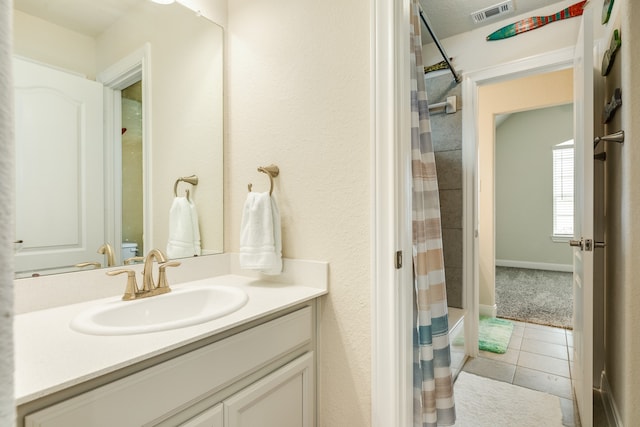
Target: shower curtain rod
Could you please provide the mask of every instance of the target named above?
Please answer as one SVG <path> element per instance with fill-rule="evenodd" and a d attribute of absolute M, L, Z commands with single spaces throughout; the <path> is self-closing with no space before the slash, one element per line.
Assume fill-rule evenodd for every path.
<path fill-rule="evenodd" d="M 426 28 L 437 47 L 454 77 L 455 83 L 460 83 L 461 79 L 460 77 L 451 63 L 439 40 L 432 30 L 426 19 L 424 15 L 424 11 L 420 7 L 419 14 L 422 22 Z"/>

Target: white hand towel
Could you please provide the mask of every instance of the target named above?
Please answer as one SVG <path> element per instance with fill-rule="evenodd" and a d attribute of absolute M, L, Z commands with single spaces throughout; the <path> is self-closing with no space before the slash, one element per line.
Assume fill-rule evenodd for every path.
<path fill-rule="evenodd" d="M 169 238 L 166 251 L 169 258 L 180 258 L 197 256 L 201 255 L 201 245 L 198 218 L 197 211 L 194 203 L 189 200 L 185 197 L 176 197 L 174 200 L 170 209 L 169 226 Z"/>
<path fill-rule="evenodd" d="M 267 193 L 249 192 L 243 211 L 240 235 L 240 252 L 239 257 L 240 267 L 244 269 L 258 270 L 265 274 L 280 274 L 282 270 L 282 255 L 280 215 L 275 199 Z"/>

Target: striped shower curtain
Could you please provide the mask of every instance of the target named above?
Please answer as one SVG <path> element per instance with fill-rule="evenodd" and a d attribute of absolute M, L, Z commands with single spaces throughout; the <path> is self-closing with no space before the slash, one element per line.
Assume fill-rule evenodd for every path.
<path fill-rule="evenodd" d="M 448 314 L 444 267 L 438 187 L 435 160 L 431 138 L 431 129 L 425 85 L 418 0 L 411 0 L 411 136 L 413 191 L 412 206 L 413 238 L 413 257 L 415 296 L 414 313 L 415 324 L 414 337 L 414 427 L 448 426 L 455 424 L 455 411 L 448 330 Z"/>

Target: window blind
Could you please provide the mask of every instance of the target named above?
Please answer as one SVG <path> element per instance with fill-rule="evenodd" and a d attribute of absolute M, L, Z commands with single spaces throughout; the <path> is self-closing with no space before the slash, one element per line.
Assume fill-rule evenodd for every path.
<path fill-rule="evenodd" d="M 573 236 L 574 196 L 574 142 L 572 140 L 553 146 L 553 235 L 561 237 Z"/>

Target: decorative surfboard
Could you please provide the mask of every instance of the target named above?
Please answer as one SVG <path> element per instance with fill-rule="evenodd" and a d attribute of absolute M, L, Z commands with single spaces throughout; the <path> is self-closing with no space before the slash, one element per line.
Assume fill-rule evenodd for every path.
<path fill-rule="evenodd" d="M 614 2 L 614 0 L 605 0 L 603 4 L 602 15 L 601 23 L 604 25 L 608 22 L 610 17 Z"/>
<path fill-rule="evenodd" d="M 584 0 L 558 12 L 552 15 L 546 16 L 540 16 L 530 17 L 505 26 L 487 36 L 485 40 L 490 41 L 499 40 L 515 36 L 522 33 L 536 29 L 553 22 L 579 16 L 583 14 L 584 7 L 588 0 Z"/>

